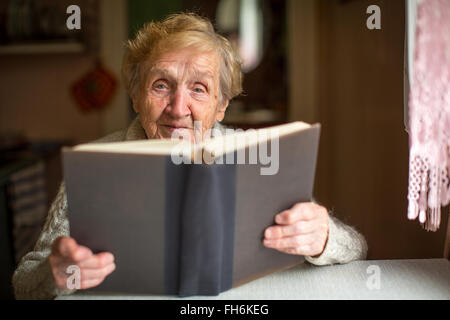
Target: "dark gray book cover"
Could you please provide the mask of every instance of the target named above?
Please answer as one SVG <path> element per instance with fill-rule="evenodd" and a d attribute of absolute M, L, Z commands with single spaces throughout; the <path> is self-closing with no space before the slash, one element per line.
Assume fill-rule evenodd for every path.
<path fill-rule="evenodd" d="M 278 172 L 273 175 L 261 175 L 260 169 L 269 166 L 262 164 L 188 164 L 174 165 L 170 156 L 143 154 L 81 151 L 65 148 L 63 152 L 64 176 L 67 194 L 70 234 L 77 242 L 90 248 L 94 252 L 109 251 L 115 255 L 116 270 L 99 286 L 91 290 L 141 294 L 173 294 L 181 296 L 204 295 L 214 295 L 262 276 L 294 265 L 303 261 L 303 257 L 285 254 L 263 246 L 262 242 L 264 230 L 274 223 L 274 216 L 298 202 L 311 201 L 314 180 L 320 130 L 320 125 L 314 125 L 309 128 L 280 138 Z"/>

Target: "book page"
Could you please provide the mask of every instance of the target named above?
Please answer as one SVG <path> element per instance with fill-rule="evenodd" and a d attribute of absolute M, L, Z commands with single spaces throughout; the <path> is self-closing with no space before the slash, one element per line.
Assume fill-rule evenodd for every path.
<path fill-rule="evenodd" d="M 91 143 L 83 144 L 73 147 L 72 151 L 96 152 L 150 154 L 161 155 L 170 155 L 176 146 L 177 153 L 190 154 L 203 150 L 215 156 L 246 148 L 272 139 L 276 137 L 282 137 L 311 127 L 312 126 L 304 122 L 297 121 L 289 123 L 266 128 L 256 129 L 250 129 L 229 134 L 220 135 L 193 146 L 190 142 L 181 140 L 161 139 L 126 141 L 103 143 Z"/>
<path fill-rule="evenodd" d="M 250 129 L 245 131 L 241 131 L 233 134 L 216 137 L 204 143 L 203 148 L 204 152 L 211 154 L 216 157 L 224 154 L 256 145 L 270 140 L 276 137 L 278 138 L 303 130 L 310 128 L 311 124 L 299 121 L 289 123 L 266 128 L 256 129 Z"/>
<path fill-rule="evenodd" d="M 174 146 L 178 146 L 183 149 L 183 145 L 179 146 L 180 143 L 186 145 L 185 148 L 190 148 L 189 143 L 180 140 L 162 139 L 152 139 L 150 140 L 122 141 L 117 142 L 101 143 L 93 143 L 83 144 L 76 146 L 71 150 L 76 151 L 106 152 L 123 153 L 153 154 L 167 155 L 170 154 Z"/>

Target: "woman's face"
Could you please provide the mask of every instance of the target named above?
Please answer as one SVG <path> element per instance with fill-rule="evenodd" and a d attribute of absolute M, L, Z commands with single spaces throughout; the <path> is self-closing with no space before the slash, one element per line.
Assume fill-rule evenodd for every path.
<path fill-rule="evenodd" d="M 152 63 L 145 65 L 139 96 L 132 99 L 134 108 L 140 115 L 142 125 L 149 139 L 171 138 L 173 132 L 177 131 L 177 135 L 189 136 L 194 142 L 194 120 L 201 121 L 195 125 L 201 124 L 202 133 L 211 128 L 216 120 L 222 121 L 228 101 L 221 103 L 219 82 L 220 66 L 219 58 L 215 52 L 201 52 L 190 49 L 182 49 L 164 53 Z M 195 136 L 198 137 L 199 132 L 195 132 Z"/>

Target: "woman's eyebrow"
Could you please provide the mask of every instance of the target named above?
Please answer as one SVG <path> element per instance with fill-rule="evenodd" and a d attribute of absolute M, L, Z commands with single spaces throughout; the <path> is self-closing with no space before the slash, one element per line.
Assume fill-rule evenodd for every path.
<path fill-rule="evenodd" d="M 153 75 L 157 74 L 169 79 L 173 79 L 174 78 L 167 70 L 156 67 L 152 67 L 154 68 L 151 68 L 149 74 L 150 76 Z"/>
<path fill-rule="evenodd" d="M 193 72 L 193 77 L 198 80 L 205 80 L 209 82 L 210 81 L 214 79 L 214 75 L 209 71 L 202 71 L 194 69 Z"/>

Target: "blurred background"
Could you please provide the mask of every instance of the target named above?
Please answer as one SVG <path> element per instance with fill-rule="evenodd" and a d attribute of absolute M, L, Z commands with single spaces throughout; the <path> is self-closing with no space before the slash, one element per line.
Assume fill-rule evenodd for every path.
<path fill-rule="evenodd" d="M 405 36 L 405 0 L 80 0 L 1 0 L 0 5 L 0 248 L 1 283 L 7 283 L 20 258 L 33 247 L 62 178 L 60 148 L 93 140 L 127 126 L 135 116 L 120 78 L 123 45 L 146 21 L 159 20 L 171 13 L 189 10 L 210 18 L 219 32 L 229 38 L 239 49 L 244 60 L 244 95 L 232 101 L 223 123 L 233 127 L 256 128 L 297 120 L 322 123 L 322 131 L 314 194 L 316 199 L 344 222 L 355 227 L 366 237 L 369 246 L 368 259 L 440 258 L 444 256 L 449 209 L 443 211 L 441 227 L 436 233 L 424 231 L 418 222 L 407 220 L 408 150 L 408 136 L 403 123 L 404 40 Z M 376 4 L 381 8 L 381 29 L 369 30 L 366 26 L 368 6 Z M 78 5 L 81 11 L 81 28 L 69 30 L 66 25 L 68 5 Z M 2 297 L 11 295 L 11 288 L 1 285 Z"/>

